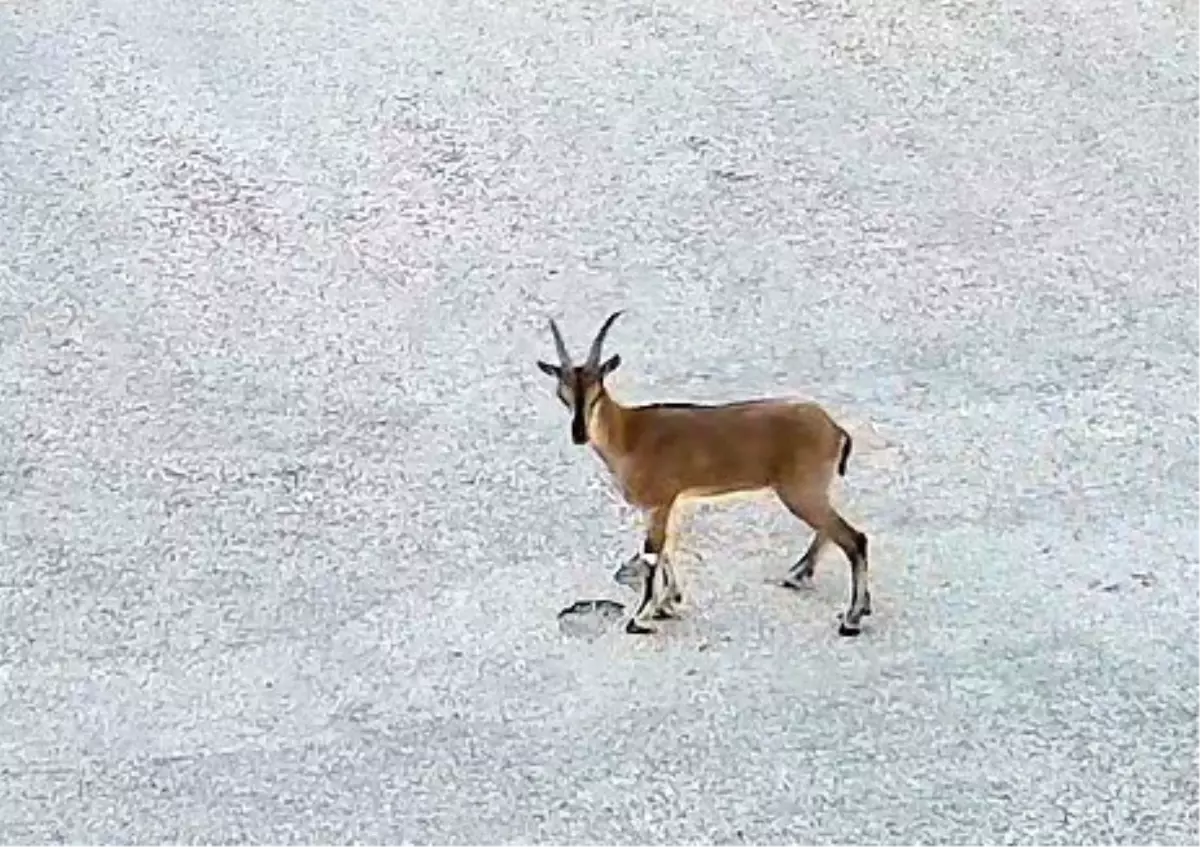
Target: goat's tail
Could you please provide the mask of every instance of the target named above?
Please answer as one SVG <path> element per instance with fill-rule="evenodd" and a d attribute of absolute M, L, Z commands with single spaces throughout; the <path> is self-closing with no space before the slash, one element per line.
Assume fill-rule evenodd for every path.
<path fill-rule="evenodd" d="M 839 427 L 843 440 L 837 471 L 839 476 L 844 477 L 846 472 L 848 460 L 852 450 L 853 444 L 853 440 L 847 431 Z"/>

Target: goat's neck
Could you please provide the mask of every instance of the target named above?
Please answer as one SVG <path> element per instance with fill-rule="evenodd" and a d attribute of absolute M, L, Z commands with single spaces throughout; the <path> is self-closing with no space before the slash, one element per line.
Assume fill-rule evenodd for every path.
<path fill-rule="evenodd" d="M 589 440 L 593 447 L 610 466 L 625 453 L 627 448 L 626 409 L 609 395 L 607 391 L 602 390 L 589 415 L 588 426 Z"/>

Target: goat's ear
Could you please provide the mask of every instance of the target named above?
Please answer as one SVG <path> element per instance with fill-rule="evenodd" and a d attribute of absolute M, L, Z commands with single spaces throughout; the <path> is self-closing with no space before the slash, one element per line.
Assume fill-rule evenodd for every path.
<path fill-rule="evenodd" d="M 538 359 L 537 364 L 538 368 L 544 373 L 555 378 L 561 378 L 561 369 L 557 366 Z"/>
<path fill-rule="evenodd" d="M 601 366 L 600 371 L 601 378 L 605 377 L 617 369 L 621 363 L 621 359 L 619 355 L 614 355 L 603 363 Z"/>

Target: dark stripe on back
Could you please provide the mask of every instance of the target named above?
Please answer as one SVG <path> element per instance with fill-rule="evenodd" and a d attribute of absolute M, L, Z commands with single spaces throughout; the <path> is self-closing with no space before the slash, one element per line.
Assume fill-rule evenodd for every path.
<path fill-rule="evenodd" d="M 778 401 L 770 399 L 756 399 L 752 400 L 738 400 L 725 403 L 703 404 L 688 402 L 668 402 L 647 404 L 636 408 L 643 409 L 684 410 L 706 410 L 765 404 Z"/>

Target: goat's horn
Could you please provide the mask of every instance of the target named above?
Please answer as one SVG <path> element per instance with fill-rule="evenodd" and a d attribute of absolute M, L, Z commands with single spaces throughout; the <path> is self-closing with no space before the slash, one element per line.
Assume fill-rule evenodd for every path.
<path fill-rule="evenodd" d="M 604 341 L 609 330 L 614 322 L 624 311 L 619 309 L 610 315 L 600 329 L 591 347 L 587 361 L 588 365 L 595 367 L 600 364 L 600 358 Z"/>
<path fill-rule="evenodd" d="M 570 366 L 571 362 L 570 356 L 560 331 L 555 321 L 552 317 L 549 321 L 560 361 L 563 366 Z"/>

